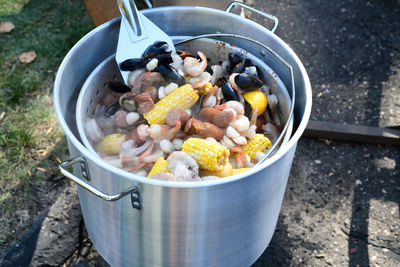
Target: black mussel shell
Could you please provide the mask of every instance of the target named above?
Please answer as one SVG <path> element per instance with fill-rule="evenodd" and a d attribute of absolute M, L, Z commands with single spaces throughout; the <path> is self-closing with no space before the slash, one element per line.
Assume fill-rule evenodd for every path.
<path fill-rule="evenodd" d="M 219 77 L 215 83 L 216 86 L 220 87 L 225 83 L 227 83 L 227 79 L 224 77 L 220 77 L 220 79 Z"/>
<path fill-rule="evenodd" d="M 121 70 L 124 71 L 133 71 L 142 68 L 144 68 L 149 61 L 149 59 L 145 58 L 131 58 L 133 59 L 128 59 L 119 64 Z"/>
<path fill-rule="evenodd" d="M 247 59 L 245 59 L 241 62 L 235 66 L 235 67 L 232 71 L 232 73 L 240 73 L 244 72 L 245 68 L 250 66 L 253 65 L 251 61 L 252 60 L 245 58 Z"/>
<path fill-rule="evenodd" d="M 245 100 L 244 102 L 245 102 L 244 106 L 245 114 L 249 119 L 253 110 L 250 104 Z"/>
<path fill-rule="evenodd" d="M 185 84 L 186 83 L 184 77 L 179 74 L 174 68 L 168 65 L 159 65 L 157 71 L 158 69 L 158 71 L 166 81 L 175 83 L 179 85 L 180 86 Z"/>
<path fill-rule="evenodd" d="M 120 103 L 117 103 L 109 107 L 105 110 L 104 115 L 107 117 L 109 117 L 113 115 L 121 108 L 119 104 Z"/>
<path fill-rule="evenodd" d="M 169 47 L 167 43 L 163 41 L 156 41 L 156 42 L 149 46 L 144 52 L 142 56 L 142 57 L 149 58 L 153 58 L 160 54 L 166 53 Z"/>
<path fill-rule="evenodd" d="M 211 74 L 212 76 L 213 74 L 214 73 L 212 69 L 208 64 L 205 70 L 207 72 Z"/>
<path fill-rule="evenodd" d="M 167 53 L 160 54 L 154 57 L 157 59 L 158 59 L 158 65 L 167 65 L 172 63 L 173 61 L 171 56 L 171 52 L 167 52 Z"/>
<path fill-rule="evenodd" d="M 253 75 L 245 73 L 241 73 L 241 74 L 234 77 L 234 81 L 237 86 L 246 91 L 252 91 L 256 90 L 262 86 L 263 84 L 263 82 L 258 78 Z"/>
<path fill-rule="evenodd" d="M 229 53 L 228 58 L 231 65 L 231 66 L 235 66 L 241 62 L 243 61 L 242 55 L 241 57 L 239 54 L 233 53 Z"/>
<path fill-rule="evenodd" d="M 123 93 L 130 92 L 131 90 L 131 88 L 127 86 L 123 83 L 118 81 L 110 81 L 105 84 L 111 89 L 111 90 L 117 93 Z"/>
<path fill-rule="evenodd" d="M 239 98 L 237 94 L 233 88 L 232 87 L 230 83 L 224 83 L 223 85 L 222 83 L 221 89 L 225 100 L 228 101 L 232 100 L 239 101 Z"/>
<path fill-rule="evenodd" d="M 231 72 L 235 69 L 235 65 L 236 66 L 243 61 L 243 58 L 239 55 L 235 53 L 229 53 L 228 58 L 228 59 L 230 63 L 226 68 L 228 72 L 229 73 L 233 73 Z"/>

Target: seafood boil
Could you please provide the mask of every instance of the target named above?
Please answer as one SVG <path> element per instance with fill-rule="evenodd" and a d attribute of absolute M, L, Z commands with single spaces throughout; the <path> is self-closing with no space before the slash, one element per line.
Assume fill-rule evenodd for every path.
<path fill-rule="evenodd" d="M 240 54 L 230 53 L 226 60 L 210 66 L 210 60 L 201 50 L 193 54 L 185 51 L 170 51 L 166 42 L 156 42 L 143 53 L 141 58 L 128 59 L 120 64 L 120 69 L 129 72 L 128 85 L 114 80 L 106 83 L 108 91 L 96 105 L 92 114 L 85 124 L 85 132 L 99 156 L 107 162 L 126 171 L 154 179 L 177 181 L 200 181 L 216 179 L 233 175 L 247 170 L 263 158 L 266 152 L 278 138 L 283 127 L 279 114 L 278 98 L 269 89 L 266 81 L 260 78 L 258 66 L 253 65 L 251 60 Z"/>

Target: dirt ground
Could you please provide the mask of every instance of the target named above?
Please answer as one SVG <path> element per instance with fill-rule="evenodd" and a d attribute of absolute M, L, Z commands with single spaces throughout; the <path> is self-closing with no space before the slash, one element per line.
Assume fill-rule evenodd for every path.
<path fill-rule="evenodd" d="M 397 146 L 375 145 L 327 140 L 323 141 L 303 138 L 299 141 L 274 237 L 262 256 L 255 262 L 253 266 L 400 266 L 400 150 Z M 249 0 L 244 2 L 277 16 L 280 22 L 276 34 L 292 47 L 304 64 L 311 80 L 313 91 L 313 106 L 311 119 L 349 124 L 388 127 L 400 126 L 400 28 L 400 1 L 372 1 L 350 0 L 327 1 L 311 0 L 306 1 L 292 0 Z M 64 266 L 107 266 L 84 235 L 81 227 L 80 244 L 76 245 L 75 252 L 64 261 Z M 264 25 L 268 22 L 251 14 L 251 18 Z M 38 260 L 37 264 L 59 265 L 59 263 Z"/>

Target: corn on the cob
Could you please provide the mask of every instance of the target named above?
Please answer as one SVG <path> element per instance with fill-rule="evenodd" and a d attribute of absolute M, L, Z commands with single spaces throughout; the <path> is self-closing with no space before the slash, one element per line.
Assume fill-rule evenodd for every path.
<path fill-rule="evenodd" d="M 233 175 L 246 171 L 250 169 L 251 168 L 240 168 L 236 169 L 233 169 Z"/>
<path fill-rule="evenodd" d="M 151 177 L 156 174 L 159 173 L 169 172 L 167 161 L 163 157 L 162 159 L 161 157 L 157 159 L 154 165 L 149 173 L 147 177 Z"/>
<path fill-rule="evenodd" d="M 204 95 L 208 95 L 211 91 L 213 87 L 211 83 L 209 82 L 206 83 L 202 86 L 198 88 L 197 89 L 199 93 L 200 94 Z"/>
<path fill-rule="evenodd" d="M 155 124 L 165 124 L 168 113 L 173 109 L 176 108 L 184 110 L 189 108 L 195 104 L 199 97 L 195 90 L 194 90 L 190 84 L 186 84 L 176 89 L 171 93 L 167 96 L 156 103 L 152 110 L 148 112 L 143 114 L 144 117 L 150 125 Z"/>
<path fill-rule="evenodd" d="M 251 140 L 247 142 L 247 144 L 242 146 L 242 151 L 249 156 L 252 161 L 255 157 L 257 151 L 263 152 L 271 146 L 272 144 L 270 140 L 262 134 L 256 134 Z"/>
<path fill-rule="evenodd" d="M 182 151 L 186 152 L 193 158 L 194 158 L 202 169 L 215 170 L 221 170 L 225 165 L 228 161 L 230 151 L 221 144 L 206 140 L 198 138 L 188 138 L 184 143 L 182 147 Z"/>

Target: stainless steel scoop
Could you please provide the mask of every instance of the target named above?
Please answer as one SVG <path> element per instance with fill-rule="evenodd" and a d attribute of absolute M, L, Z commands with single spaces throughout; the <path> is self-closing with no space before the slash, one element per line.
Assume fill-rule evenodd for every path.
<path fill-rule="evenodd" d="M 134 58 L 140 58 L 145 50 L 156 41 L 163 41 L 167 42 L 171 50 L 174 50 L 174 46 L 172 40 L 168 35 L 152 22 L 139 12 L 133 0 L 118 0 L 118 4 L 122 17 L 120 29 L 117 49 L 115 57 L 118 65 L 127 59 Z M 129 71 L 120 71 L 125 83 L 127 84 Z"/>

